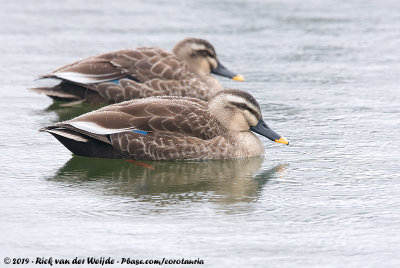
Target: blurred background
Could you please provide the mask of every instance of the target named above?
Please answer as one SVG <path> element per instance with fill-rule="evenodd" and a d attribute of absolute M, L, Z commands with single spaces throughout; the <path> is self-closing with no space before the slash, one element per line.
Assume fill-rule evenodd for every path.
<path fill-rule="evenodd" d="M 0 12 L 0 64 L 1 68 L 0 101 L 0 192 L 1 263 L 4 257 L 63 257 L 67 258 L 97 256 L 148 258 L 200 258 L 210 267 L 399 267 L 400 150 L 397 139 L 400 135 L 400 21 L 398 1 L 333 1 L 257 0 L 205 1 L 76 1 L 31 1 L 2 1 Z M 241 83 L 219 77 L 224 86 L 247 90 L 259 100 L 264 117 L 271 127 L 290 141 L 290 146 L 275 144 L 262 137 L 266 150 L 266 157 L 237 160 L 194 162 L 149 162 L 139 165 L 123 160 L 91 159 L 74 156 L 51 136 L 36 130 L 51 123 L 69 119 L 99 107 L 85 104 L 64 108 L 45 96 L 32 93 L 29 88 L 55 82 L 34 80 L 40 75 L 82 58 L 118 49 L 157 45 L 170 51 L 175 43 L 186 37 L 205 38 L 213 44 L 222 63 L 231 70 L 243 75 L 247 81 Z"/>

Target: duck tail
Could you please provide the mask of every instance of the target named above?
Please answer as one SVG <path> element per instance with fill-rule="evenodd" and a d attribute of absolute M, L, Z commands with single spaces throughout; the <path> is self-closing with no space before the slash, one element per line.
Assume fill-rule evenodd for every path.
<path fill-rule="evenodd" d="M 91 86 L 86 87 L 82 85 L 70 83 L 67 81 L 63 81 L 56 86 L 50 87 L 43 87 L 31 88 L 31 90 L 40 94 L 46 95 L 55 100 L 62 101 L 73 102 L 82 101 L 86 101 L 92 103 L 102 103 L 107 102 L 105 98 L 101 97 L 95 90 L 91 88 Z"/>
<path fill-rule="evenodd" d="M 109 143 L 104 141 L 105 137 L 99 137 L 99 140 L 92 135 L 86 135 L 75 130 L 67 125 L 63 124 L 55 124 L 43 128 L 38 131 L 47 132 L 51 134 L 69 150 L 76 155 L 88 157 L 111 158 L 123 158 L 121 154 Z"/>
<path fill-rule="evenodd" d="M 76 90 L 72 91 L 73 90 L 68 90 L 70 86 L 67 86 L 67 83 L 63 82 L 61 82 L 61 83 L 55 86 L 51 87 L 43 87 L 31 88 L 29 89 L 37 93 L 46 95 L 55 100 L 64 101 L 69 101 L 67 102 L 75 101 L 83 99 L 80 95 L 83 95 L 81 94 L 77 94 Z"/>

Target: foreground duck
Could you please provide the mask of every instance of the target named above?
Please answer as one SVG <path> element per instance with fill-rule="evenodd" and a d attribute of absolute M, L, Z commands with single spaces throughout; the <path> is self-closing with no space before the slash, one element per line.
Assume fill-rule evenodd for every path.
<path fill-rule="evenodd" d="M 250 94 L 237 90 L 223 90 L 215 95 L 208 103 L 198 99 L 185 97 L 154 97 L 137 100 L 133 100 L 107 106 L 98 110 L 85 114 L 68 121 L 58 123 L 42 128 L 41 131 L 49 132 L 74 154 L 89 157 L 118 158 L 126 158 L 148 160 L 173 160 L 238 158 L 258 156 L 264 153 L 263 144 L 253 132 L 260 134 L 275 142 L 288 144 L 287 140 L 276 133 L 263 121 L 259 104 Z"/>
<path fill-rule="evenodd" d="M 234 79 L 243 82 L 243 77 L 228 70 L 218 61 L 214 47 L 206 40 L 195 38 L 186 38 L 174 46 L 172 53 L 156 47 L 145 47 L 134 49 L 124 49 L 87 58 L 62 67 L 46 75 L 41 76 L 41 78 L 54 78 L 62 81 L 54 87 L 33 88 L 32 90 L 47 95 L 53 99 L 74 102 L 81 102 L 85 101 L 99 103 L 105 102 L 112 103 L 139 98 L 168 95 L 195 97 L 206 100 L 224 88 L 211 73 Z"/>

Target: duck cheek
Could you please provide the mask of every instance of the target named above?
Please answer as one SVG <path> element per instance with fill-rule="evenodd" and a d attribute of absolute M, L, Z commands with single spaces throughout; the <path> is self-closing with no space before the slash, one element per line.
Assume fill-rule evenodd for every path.
<path fill-rule="evenodd" d="M 207 60 L 209 63 L 210 72 L 218 67 L 218 63 L 214 58 L 208 57 L 207 56 Z"/>
<path fill-rule="evenodd" d="M 241 114 L 236 114 L 232 116 L 229 126 L 229 129 L 233 131 L 245 131 L 249 130 L 249 124 Z"/>
<path fill-rule="evenodd" d="M 203 72 L 207 74 L 209 74 L 211 71 L 210 65 L 208 61 L 206 59 L 202 58 L 198 60 L 200 61 L 200 67 L 202 71 Z"/>
<path fill-rule="evenodd" d="M 249 123 L 249 129 L 250 127 L 251 126 L 255 126 L 257 125 L 259 120 L 254 116 L 250 114 L 250 113 L 246 111 L 247 113 L 247 120 Z"/>

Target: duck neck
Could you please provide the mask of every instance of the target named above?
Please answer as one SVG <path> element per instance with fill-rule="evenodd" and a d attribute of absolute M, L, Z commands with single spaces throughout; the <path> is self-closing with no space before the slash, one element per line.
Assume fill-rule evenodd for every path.
<path fill-rule="evenodd" d="M 234 150 L 233 153 L 233 157 L 251 157 L 258 156 L 264 153 L 265 151 L 263 144 L 259 138 L 255 134 L 250 131 L 235 132 L 231 131 L 228 138 L 233 146 Z"/>
<path fill-rule="evenodd" d="M 222 90 L 223 90 L 223 86 L 222 85 L 218 80 L 218 79 L 214 77 L 210 74 L 198 73 L 198 75 L 201 79 L 206 85 L 210 92 L 210 97 Z"/>

